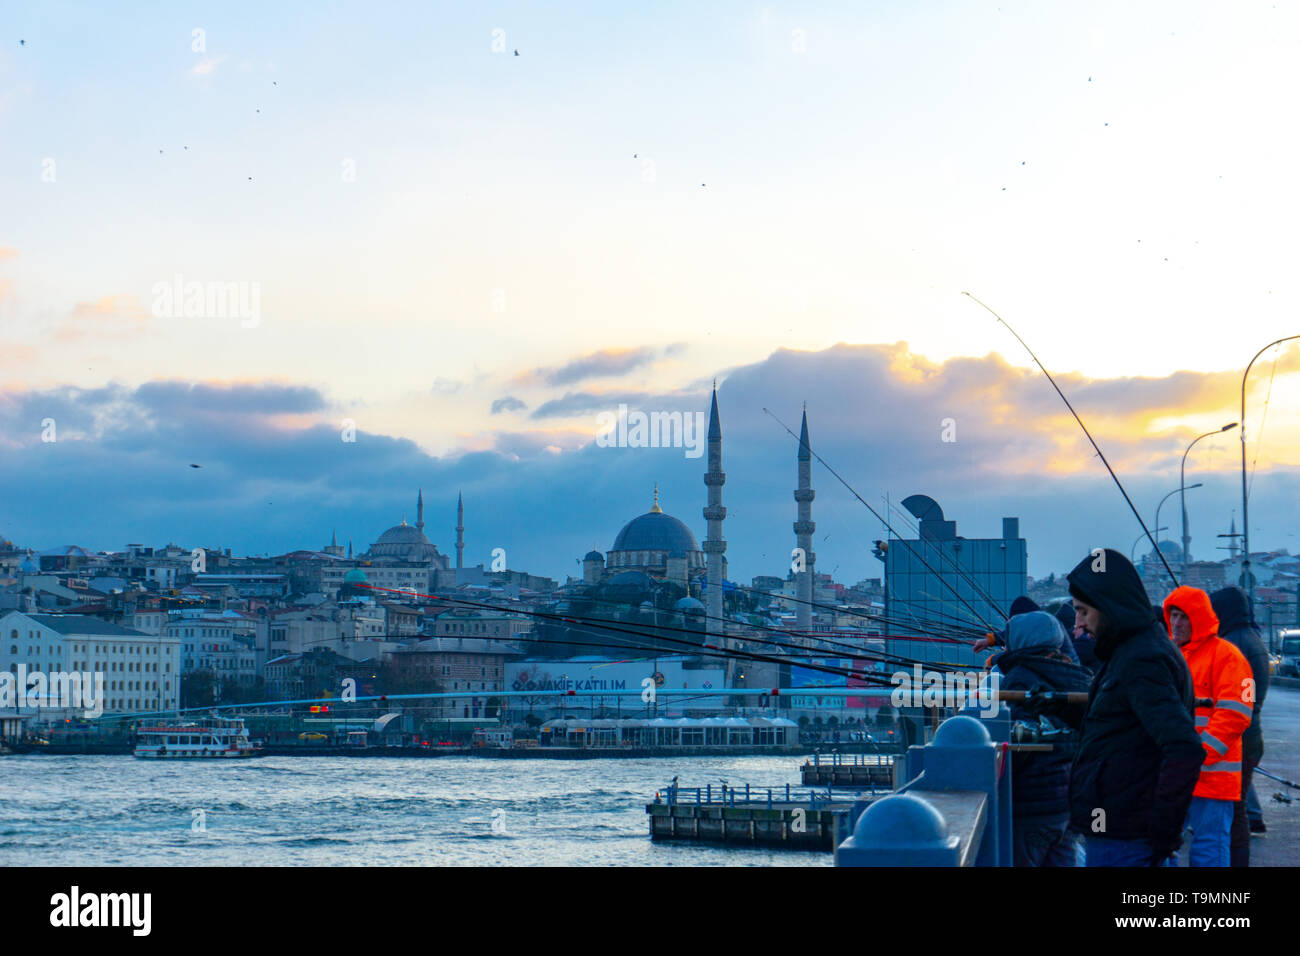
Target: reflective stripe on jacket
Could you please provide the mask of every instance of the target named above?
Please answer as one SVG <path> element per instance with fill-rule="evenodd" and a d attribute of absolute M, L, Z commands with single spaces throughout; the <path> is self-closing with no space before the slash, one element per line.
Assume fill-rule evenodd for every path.
<path fill-rule="evenodd" d="M 1212 705 L 1197 707 L 1195 713 L 1196 730 L 1207 753 L 1193 795 L 1197 797 L 1235 801 L 1241 798 L 1242 736 L 1250 726 L 1255 698 L 1253 673 L 1246 658 L 1234 645 L 1218 636 L 1218 621 L 1207 594 L 1199 589 L 1183 586 L 1174 590 L 1164 602 L 1165 623 L 1169 627 L 1170 611 L 1175 606 L 1190 618 L 1192 631 L 1191 639 L 1180 648 L 1191 672 L 1196 698 L 1209 699 Z"/>

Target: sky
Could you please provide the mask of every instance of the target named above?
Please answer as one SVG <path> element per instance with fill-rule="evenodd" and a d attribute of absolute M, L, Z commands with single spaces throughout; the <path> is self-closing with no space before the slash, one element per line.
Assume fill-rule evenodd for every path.
<path fill-rule="evenodd" d="M 704 538 L 702 462 L 676 449 L 598 447 L 599 415 L 618 407 L 705 412 L 715 378 L 723 417 L 727 553 L 733 578 L 785 571 L 793 541 L 794 442 L 764 408 L 794 427 L 806 401 L 815 448 L 872 506 L 929 493 L 969 538 L 999 535 L 1002 515 L 1020 515 L 1034 576 L 1068 569 L 1096 545 L 1127 551 L 1141 530 L 1064 405 L 1013 334 L 963 292 L 983 300 L 1022 335 L 1074 403 L 1150 525 L 1192 438 L 1240 418 L 1241 373 L 1260 347 L 1300 330 L 1294 223 L 1300 208 L 1289 92 L 1300 85 L 1300 10 L 1270 3 L 691 4 L 134 4 L 129 14 L 83 2 L 0 9 L 0 536 L 38 549 L 73 543 L 98 550 L 169 541 L 258 553 L 324 545 L 334 530 L 360 548 L 407 515 L 423 487 L 429 536 L 449 553 L 457 491 L 465 492 L 469 563 L 506 548 L 510 567 L 561 577 L 649 506 L 655 481 L 664 507 Z M 1300 347 L 1267 350 L 1251 371 L 1246 418 L 1253 547 L 1294 549 L 1300 428 Z M 1195 557 L 1211 557 L 1241 500 L 1241 430 L 1202 439 L 1188 457 L 1188 511 Z M 815 466 L 818 568 L 848 582 L 881 574 L 869 545 L 884 528 L 828 471 Z M 1174 495 L 1160 517 L 1180 535 Z"/>

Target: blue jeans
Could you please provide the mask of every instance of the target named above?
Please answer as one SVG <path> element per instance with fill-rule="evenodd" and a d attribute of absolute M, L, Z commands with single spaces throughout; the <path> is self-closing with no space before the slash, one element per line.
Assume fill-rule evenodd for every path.
<path fill-rule="evenodd" d="M 1188 865 L 1192 867 L 1228 867 L 1230 863 L 1230 834 L 1235 801 L 1193 797 L 1188 813 L 1187 826 L 1192 832 L 1191 840 L 1187 845 Z"/>
<path fill-rule="evenodd" d="M 1017 867 L 1072 867 L 1078 865 L 1075 838 L 1067 829 L 1068 820 L 1030 819 L 1023 821 L 1014 821 L 1013 826 L 1013 864 Z"/>
<path fill-rule="evenodd" d="M 1086 840 L 1086 867 L 1144 867 L 1150 865 L 1153 851 L 1151 841 L 1147 839 L 1107 839 L 1088 836 Z"/>

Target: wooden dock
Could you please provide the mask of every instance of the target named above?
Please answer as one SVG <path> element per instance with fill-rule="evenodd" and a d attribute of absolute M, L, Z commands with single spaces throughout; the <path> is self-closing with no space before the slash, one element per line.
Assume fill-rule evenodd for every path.
<path fill-rule="evenodd" d="M 677 788 L 671 786 L 646 805 L 650 835 L 653 840 L 687 841 L 776 846 L 797 849 L 832 851 L 837 842 L 847 836 L 849 813 L 859 795 L 847 795 L 836 799 L 825 791 L 800 794 L 787 787 L 783 791 L 704 788 Z"/>
<path fill-rule="evenodd" d="M 801 766 L 801 784 L 811 787 L 876 788 L 892 789 L 895 785 L 893 755 L 863 754 L 846 755 L 842 754 L 822 755 L 818 754 Z"/>

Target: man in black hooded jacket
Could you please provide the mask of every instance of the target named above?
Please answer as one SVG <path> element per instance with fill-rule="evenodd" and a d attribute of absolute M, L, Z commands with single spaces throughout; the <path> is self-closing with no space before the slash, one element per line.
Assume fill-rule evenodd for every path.
<path fill-rule="evenodd" d="M 1096 549 L 1068 575 L 1070 591 L 1083 624 L 1095 638 L 1099 666 L 1092 680 L 1081 742 L 1070 773 L 1071 827 L 1087 837 L 1087 866 L 1159 866 L 1178 848 L 1205 751 L 1195 728 L 1193 683 L 1183 656 L 1155 620 L 1147 594 L 1133 565 L 1119 551 Z"/>
<path fill-rule="evenodd" d="M 1254 620 L 1248 597 L 1240 587 L 1227 587 L 1210 594 L 1212 607 L 1219 620 L 1219 636 L 1236 646 L 1246 658 L 1251 668 L 1254 682 L 1252 721 L 1242 739 L 1242 799 L 1234 807 L 1230 843 L 1231 867 L 1249 867 L 1250 835 L 1246 804 L 1253 771 L 1262 758 L 1264 750 L 1261 722 L 1261 713 L 1269 682 L 1269 664 L 1268 655 Z"/>

